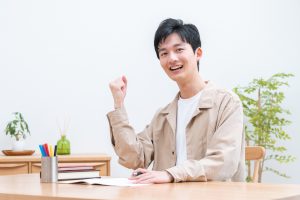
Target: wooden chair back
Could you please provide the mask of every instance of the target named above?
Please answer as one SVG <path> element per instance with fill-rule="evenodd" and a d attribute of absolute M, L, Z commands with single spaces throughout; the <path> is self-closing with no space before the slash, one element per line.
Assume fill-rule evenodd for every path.
<path fill-rule="evenodd" d="M 259 182 L 259 175 L 260 167 L 265 156 L 265 148 L 260 146 L 247 146 L 245 149 L 245 160 L 248 161 L 254 161 L 254 167 L 253 176 L 251 177 L 253 182 Z"/>

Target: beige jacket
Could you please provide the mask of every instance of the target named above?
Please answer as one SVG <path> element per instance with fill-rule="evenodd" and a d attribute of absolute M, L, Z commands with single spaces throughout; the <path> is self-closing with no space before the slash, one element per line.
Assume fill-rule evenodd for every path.
<path fill-rule="evenodd" d="M 229 180 L 236 181 L 244 181 L 244 167 L 245 159 L 243 123 L 243 114 L 241 102 L 235 94 L 222 89 L 216 88 L 210 81 L 203 90 L 198 107 L 186 128 L 187 156 L 188 160 L 182 165 L 176 166 L 176 144 L 175 140 L 176 126 L 176 121 L 178 94 L 174 100 L 164 108 L 158 111 L 153 118 L 150 124 L 140 133 L 136 135 L 133 128 L 129 123 L 125 108 L 115 110 L 107 114 L 110 126 L 111 136 L 113 146 L 119 158 L 119 163 L 128 168 L 147 168 L 153 160 L 153 170 L 165 170 L 172 174 L 175 182 L 186 181 L 205 181 L 212 180 L 225 181 Z"/>

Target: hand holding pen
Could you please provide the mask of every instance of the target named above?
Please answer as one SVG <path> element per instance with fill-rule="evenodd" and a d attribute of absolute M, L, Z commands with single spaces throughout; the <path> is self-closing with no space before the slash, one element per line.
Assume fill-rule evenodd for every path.
<path fill-rule="evenodd" d="M 141 168 L 138 168 L 133 172 L 131 177 L 128 179 L 133 180 L 133 183 L 147 184 L 152 183 L 169 183 L 174 181 L 173 177 L 169 172 L 165 171 L 154 171 Z"/>

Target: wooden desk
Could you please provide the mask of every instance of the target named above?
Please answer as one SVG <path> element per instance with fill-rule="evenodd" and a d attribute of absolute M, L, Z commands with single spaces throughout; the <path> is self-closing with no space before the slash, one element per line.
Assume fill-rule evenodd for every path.
<path fill-rule="evenodd" d="M 177 200 L 190 199 L 221 200 L 240 200 L 249 199 L 253 200 L 264 199 L 300 199 L 300 185 L 284 185 L 249 183 L 219 182 L 204 182 L 182 183 L 158 184 L 136 187 L 124 187 L 104 186 L 90 185 L 68 184 L 40 183 L 38 174 L 23 174 L 21 175 L 14 175 L 0 176 L 0 200 L 5 200 L 9 199 L 18 200 L 35 200 L 39 199 L 44 200 L 69 200 L 74 199 L 78 200 L 107 199 L 144 200 L 153 199 L 157 200 L 164 199 Z"/>
<path fill-rule="evenodd" d="M 23 156 L 8 156 L 0 155 L 0 175 L 9 175 L 29 173 L 39 173 L 41 168 L 41 155 Z M 107 155 L 103 154 L 73 154 L 69 155 L 58 155 L 58 165 L 65 165 L 66 163 L 79 164 L 86 164 L 91 165 L 95 167 L 95 169 L 100 170 L 100 175 L 105 176 L 110 176 L 110 161 L 111 157 Z"/>

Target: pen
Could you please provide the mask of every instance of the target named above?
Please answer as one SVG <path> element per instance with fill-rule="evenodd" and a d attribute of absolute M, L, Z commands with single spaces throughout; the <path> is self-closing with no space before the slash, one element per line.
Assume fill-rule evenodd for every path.
<path fill-rule="evenodd" d="M 134 176 L 138 176 L 144 173 L 141 172 L 139 171 L 137 172 L 133 172 L 132 176 L 133 175 Z"/>
<path fill-rule="evenodd" d="M 56 156 L 57 152 L 57 145 L 55 145 L 54 150 L 54 158 Z"/>
<path fill-rule="evenodd" d="M 44 157 L 46 156 L 46 155 L 44 151 L 43 145 L 39 145 L 40 150 L 43 158 Z"/>
<path fill-rule="evenodd" d="M 53 157 L 53 149 L 52 145 L 49 145 L 49 152 L 50 150 L 49 154 L 50 152 L 50 157 Z"/>
<path fill-rule="evenodd" d="M 46 143 L 43 145 L 46 156 L 49 156 L 49 152 L 47 143 Z"/>

